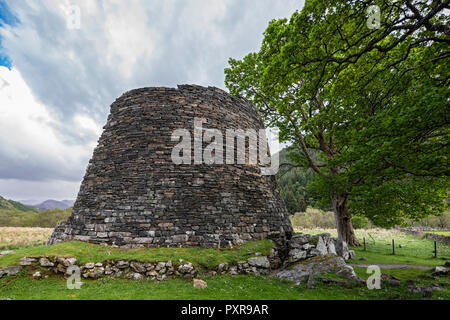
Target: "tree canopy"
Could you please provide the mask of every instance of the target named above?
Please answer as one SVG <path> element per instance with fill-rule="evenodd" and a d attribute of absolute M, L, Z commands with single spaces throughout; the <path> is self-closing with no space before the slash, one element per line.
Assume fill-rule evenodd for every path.
<path fill-rule="evenodd" d="M 295 12 L 290 19 L 272 20 L 266 29 L 260 51 L 248 54 L 241 60 L 230 59 L 225 82 L 231 93 L 246 97 L 259 107 L 268 126 L 279 127 L 281 142 L 291 142 L 292 156 L 296 163 L 312 169 L 317 175 L 312 189 L 334 208 L 339 236 L 356 245 L 350 220 L 352 214 L 365 215 L 378 225 L 389 226 L 401 223 L 404 218 L 418 219 L 444 210 L 449 189 L 449 164 L 448 160 L 450 135 L 449 80 L 450 32 L 448 10 L 450 1 L 361 1 L 309 0 L 300 12 Z M 380 13 L 379 25 L 374 28 L 370 23 L 372 5 L 377 5 Z M 314 159 L 310 150 L 317 152 L 319 156 Z"/>

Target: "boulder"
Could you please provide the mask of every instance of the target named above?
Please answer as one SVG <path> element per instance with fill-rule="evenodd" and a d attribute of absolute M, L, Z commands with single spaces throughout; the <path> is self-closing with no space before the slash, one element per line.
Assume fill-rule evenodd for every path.
<path fill-rule="evenodd" d="M 194 288 L 202 290 L 207 288 L 207 283 L 205 281 L 197 279 L 193 279 L 193 286 Z"/>
<path fill-rule="evenodd" d="M 325 255 L 318 255 L 320 256 L 313 257 L 296 264 L 290 269 L 279 271 L 276 275 L 278 278 L 292 281 L 298 284 L 311 275 L 327 272 L 336 272 L 340 276 L 355 283 L 364 283 L 364 281 L 358 277 L 351 266 L 346 264 L 344 259 L 341 257 Z"/>

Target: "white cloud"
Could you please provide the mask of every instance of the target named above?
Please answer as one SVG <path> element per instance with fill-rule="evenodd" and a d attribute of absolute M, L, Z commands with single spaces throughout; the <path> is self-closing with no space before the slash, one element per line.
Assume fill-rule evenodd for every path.
<path fill-rule="evenodd" d="M 126 90 L 146 86 L 171 86 L 188 83 L 224 88 L 224 70 L 229 57 L 239 58 L 251 51 L 258 50 L 264 30 L 271 19 L 289 16 L 303 5 L 303 0 L 129 0 L 110 0 L 106 1 L 74 0 L 19 1 L 5 0 L 21 22 L 13 26 L 1 26 L 2 51 L 12 59 L 13 69 L 0 68 L 0 112 L 0 180 L 0 195 L 7 190 L 19 190 L 19 182 L 24 181 L 24 187 L 51 193 L 49 199 L 55 191 L 48 186 L 49 181 L 67 181 L 72 184 L 81 179 L 108 113 L 110 104 Z M 66 7 L 76 4 L 80 9 L 80 29 L 68 29 Z M 42 188 L 36 188 L 42 180 Z"/>
<path fill-rule="evenodd" d="M 0 91 L 0 178 L 19 178 L 23 180 L 41 180 L 58 178 L 75 181 L 81 180 L 80 174 L 86 165 L 86 161 L 92 152 L 93 144 L 69 144 L 60 134 L 56 128 L 64 125 L 42 104 L 37 100 L 23 79 L 21 74 L 16 68 L 8 69 L 0 66 L 0 78 L 9 84 Z M 92 119 L 85 115 L 76 115 L 73 122 L 75 123 L 74 129 L 82 136 L 89 136 L 92 142 L 100 135 L 101 129 Z M 30 172 L 30 169 L 39 169 L 35 172 Z"/>

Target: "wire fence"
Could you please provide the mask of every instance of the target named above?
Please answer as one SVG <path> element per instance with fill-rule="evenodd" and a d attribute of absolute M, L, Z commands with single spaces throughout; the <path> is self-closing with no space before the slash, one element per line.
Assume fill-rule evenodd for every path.
<path fill-rule="evenodd" d="M 427 239 L 398 238 L 386 239 L 377 239 L 369 235 L 366 237 L 362 237 L 361 242 L 363 251 L 385 254 L 414 257 L 426 259 L 430 258 L 441 259 L 450 259 L 450 245 L 442 243 L 438 241 Z"/>

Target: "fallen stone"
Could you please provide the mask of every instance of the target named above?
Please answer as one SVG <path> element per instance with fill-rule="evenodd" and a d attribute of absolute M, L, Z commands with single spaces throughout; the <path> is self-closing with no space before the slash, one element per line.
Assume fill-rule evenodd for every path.
<path fill-rule="evenodd" d="M 34 278 L 40 278 L 41 277 L 41 273 L 39 271 L 35 272 L 32 276 Z"/>
<path fill-rule="evenodd" d="M 2 255 L 11 254 L 15 252 L 11 250 L 5 250 L 7 251 L 2 251 L 0 252 L 0 256 Z"/>
<path fill-rule="evenodd" d="M 445 267 L 437 266 L 434 269 L 433 267 L 432 273 L 434 276 L 438 276 L 447 275 L 449 274 L 449 269 Z"/>
<path fill-rule="evenodd" d="M 194 288 L 202 290 L 207 288 L 207 283 L 205 281 L 197 279 L 193 279 L 193 286 Z"/>

